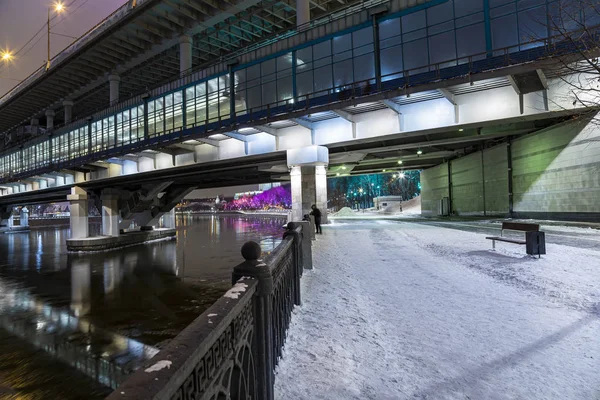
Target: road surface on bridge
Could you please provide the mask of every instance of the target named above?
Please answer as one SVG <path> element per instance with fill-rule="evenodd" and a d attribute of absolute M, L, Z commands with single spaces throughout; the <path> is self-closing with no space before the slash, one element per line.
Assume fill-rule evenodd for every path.
<path fill-rule="evenodd" d="M 599 294 L 600 276 L 600 250 L 547 243 L 547 256 L 538 259 L 526 256 L 523 246 L 503 244 L 494 252 L 484 234 L 407 222 L 383 221 L 335 222 L 319 236 L 313 249 L 315 269 L 303 277 L 303 305 L 296 310 L 276 379 L 276 399 L 287 399 L 590 399 L 599 397 L 600 343 L 597 339 L 600 328 Z"/>

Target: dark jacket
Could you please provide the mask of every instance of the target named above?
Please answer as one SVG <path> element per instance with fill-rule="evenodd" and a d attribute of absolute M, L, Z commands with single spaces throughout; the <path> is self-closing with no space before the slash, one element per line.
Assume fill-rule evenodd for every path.
<path fill-rule="evenodd" d="M 321 211 L 317 208 L 315 208 L 311 211 L 310 215 L 312 215 L 316 218 L 314 219 L 320 219 L 322 215 Z"/>

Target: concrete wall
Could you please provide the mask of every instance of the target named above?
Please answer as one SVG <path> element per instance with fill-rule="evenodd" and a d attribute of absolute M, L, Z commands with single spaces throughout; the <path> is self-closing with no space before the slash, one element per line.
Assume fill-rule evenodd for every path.
<path fill-rule="evenodd" d="M 565 122 L 515 140 L 511 143 L 513 195 L 513 216 L 518 217 L 600 221 L 600 119 L 582 118 L 577 120 Z M 509 170 L 507 142 L 483 151 L 479 151 L 451 161 L 451 199 L 453 213 L 461 215 L 509 215 Z M 421 172 L 422 196 L 422 214 L 427 215 L 437 215 L 437 202 L 448 194 L 447 163 Z"/>
<path fill-rule="evenodd" d="M 481 152 L 477 152 L 458 159 L 451 162 L 452 200 L 453 211 L 458 214 L 466 215 L 476 213 L 484 209 L 484 196 L 482 166 Z"/>
<path fill-rule="evenodd" d="M 581 119 L 557 125 L 538 133 L 514 141 L 512 151 L 513 165 L 514 210 L 517 213 L 534 214 L 547 213 L 600 213 L 600 120 L 597 115 L 595 120 Z"/>
<path fill-rule="evenodd" d="M 483 160 L 485 184 L 485 210 L 488 215 L 506 215 L 509 211 L 508 178 L 508 153 L 507 144 L 503 144 L 498 146 L 484 150 L 483 156 Z"/>
<path fill-rule="evenodd" d="M 438 211 L 438 203 L 441 198 L 449 196 L 448 181 L 448 167 L 447 162 L 438 166 L 422 171 L 420 176 L 422 189 L 421 196 L 421 203 L 422 214 L 429 215 L 437 215 Z"/>

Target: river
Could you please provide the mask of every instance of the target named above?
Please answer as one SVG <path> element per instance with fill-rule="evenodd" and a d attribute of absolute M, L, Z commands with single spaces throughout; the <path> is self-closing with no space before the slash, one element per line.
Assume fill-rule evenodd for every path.
<path fill-rule="evenodd" d="M 25 233 L 0 234 L 0 399 L 99 399 L 105 397 L 129 373 L 153 355 L 207 308 L 231 286 L 231 269 L 242 260 L 239 248 L 250 239 L 260 243 L 263 251 L 268 252 L 280 242 L 285 219 L 273 217 L 178 215 L 177 220 L 177 240 L 161 241 L 108 252 L 85 254 L 71 254 L 66 251 L 65 241 L 70 231 L 66 228 L 44 228 Z M 97 233 L 100 225 L 90 225 L 90 232 Z"/>

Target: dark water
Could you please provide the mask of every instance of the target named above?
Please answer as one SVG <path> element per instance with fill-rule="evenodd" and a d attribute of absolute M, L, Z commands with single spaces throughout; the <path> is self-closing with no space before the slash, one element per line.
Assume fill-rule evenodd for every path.
<path fill-rule="evenodd" d="M 87 254 L 68 254 L 65 245 L 68 229 L 50 228 L 35 230 L 28 233 L 0 234 L 0 399 L 101 399 L 129 373 L 151 357 L 216 300 L 230 285 L 232 267 L 241 262 L 240 247 L 250 239 L 260 243 L 264 251 L 271 251 L 281 240 L 283 219 L 239 216 L 177 216 L 177 239 L 136 246 L 110 252 Z"/>

